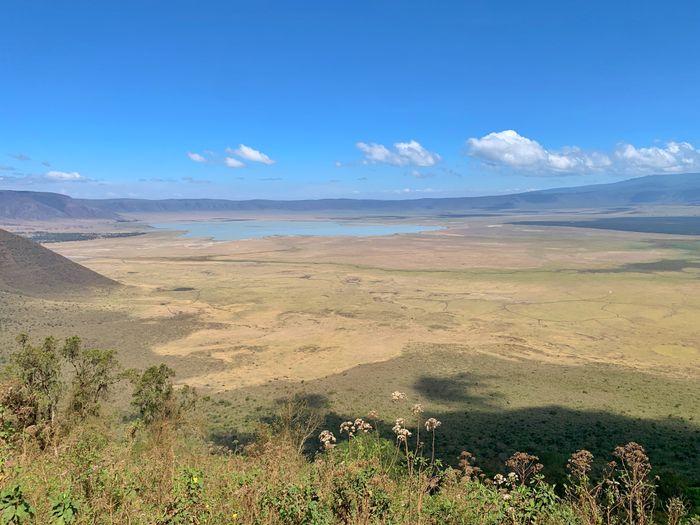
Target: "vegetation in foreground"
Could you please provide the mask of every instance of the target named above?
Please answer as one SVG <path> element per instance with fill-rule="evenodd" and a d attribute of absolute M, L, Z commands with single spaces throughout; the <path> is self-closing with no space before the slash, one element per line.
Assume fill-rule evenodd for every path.
<path fill-rule="evenodd" d="M 291 399 L 281 405 L 277 418 L 259 429 L 256 441 L 242 449 L 231 450 L 212 446 L 201 433 L 195 392 L 189 388 L 173 388 L 171 370 L 162 364 L 142 371 L 122 370 L 113 352 L 84 348 L 77 337 L 60 344 L 50 337 L 37 347 L 22 335 L 0 388 L 0 523 L 259 524 L 403 523 L 546 524 L 700 524 L 700 516 L 688 516 L 686 501 L 676 497 L 659 501 L 649 459 L 643 447 L 633 442 L 615 448 L 610 461 L 599 469 L 587 450 L 576 451 L 569 459 L 567 485 L 557 488 L 544 479 L 538 458 L 525 452 L 514 453 L 505 463 L 503 472 L 488 476 L 478 468 L 478 460 L 465 450 L 454 466 L 445 465 L 434 455 L 442 424 L 398 391 L 391 394 L 392 401 L 405 408 L 406 417 L 397 419 L 391 430 L 383 429 L 376 412 L 341 424 L 338 430 L 321 428 L 322 418 L 301 399 Z M 106 414 L 103 405 L 113 390 L 127 380 L 133 385 L 131 415 Z"/>

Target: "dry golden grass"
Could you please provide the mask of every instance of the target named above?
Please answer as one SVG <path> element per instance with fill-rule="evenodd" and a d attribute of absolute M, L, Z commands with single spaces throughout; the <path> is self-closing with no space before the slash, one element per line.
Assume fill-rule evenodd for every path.
<path fill-rule="evenodd" d="M 110 307 L 145 321 L 157 322 L 185 315 L 197 320 L 199 325 L 186 335 L 151 347 L 156 356 L 179 358 L 188 383 L 218 391 L 266 383 L 271 380 L 312 380 L 362 364 L 385 361 L 399 356 L 408 345 L 418 343 L 440 344 L 459 343 L 489 355 L 562 363 L 612 363 L 680 376 L 698 377 L 698 342 L 700 338 L 700 280 L 690 272 L 650 273 L 623 272 L 605 273 L 602 269 L 679 256 L 676 251 L 645 244 L 643 235 L 600 232 L 578 235 L 531 232 L 508 225 L 496 228 L 483 218 L 468 228 L 455 228 L 445 233 L 358 239 L 316 238 L 279 238 L 223 243 L 156 233 L 138 237 L 66 243 L 51 246 L 75 260 L 131 287 L 109 298 Z"/>

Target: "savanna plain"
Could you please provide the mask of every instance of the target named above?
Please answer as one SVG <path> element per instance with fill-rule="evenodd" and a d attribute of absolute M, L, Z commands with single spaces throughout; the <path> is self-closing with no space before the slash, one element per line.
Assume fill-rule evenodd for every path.
<path fill-rule="evenodd" d="M 195 387 L 201 396 L 198 412 L 209 441 L 233 451 L 243 448 L 289 399 L 301 400 L 322 417 L 306 446 L 308 450 L 319 450 L 318 433 L 327 428 L 339 436 L 339 424 L 374 413 L 375 424 L 389 433 L 397 418 L 412 417 L 407 406 L 421 404 L 426 415 L 442 422 L 435 436 L 434 453 L 444 464 L 457 465 L 461 451 L 473 453 L 480 467 L 491 476 L 518 450 L 537 455 L 549 480 L 563 485 L 568 457 L 583 448 L 604 462 L 616 446 L 635 440 L 644 447 L 659 477 L 659 493 L 669 495 L 680 492 L 690 506 L 697 504 L 700 482 L 700 242 L 693 236 L 511 224 L 517 217 L 489 216 L 460 218 L 422 218 L 425 223 L 444 227 L 438 231 L 377 237 L 276 237 L 228 242 L 181 236 L 178 232 L 154 231 L 139 223 L 118 226 L 144 234 L 45 244 L 51 249 L 124 285 L 107 291 L 47 297 L 5 294 L 0 297 L 1 344 L 6 356 L 20 332 L 33 338 L 81 336 L 85 345 L 114 349 L 124 366 L 140 369 L 163 362 L 175 371 L 175 383 Z M 116 391 L 115 405 L 128 405 L 128 394 Z M 406 394 L 409 405 L 393 402 L 391 392 Z M 63 225 L 31 225 L 34 229 L 64 231 Z M 114 225 L 75 224 L 83 232 Z"/>

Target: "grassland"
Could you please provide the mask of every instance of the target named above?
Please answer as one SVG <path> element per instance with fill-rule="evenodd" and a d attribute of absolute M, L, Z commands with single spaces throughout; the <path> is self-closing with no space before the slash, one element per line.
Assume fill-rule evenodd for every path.
<path fill-rule="evenodd" d="M 23 329 L 36 335 L 81 333 L 90 343 L 116 348 L 128 367 L 165 361 L 178 372 L 177 380 L 195 386 L 206 395 L 212 435 L 223 444 L 245 439 L 260 420 L 273 411 L 277 400 L 299 392 L 327 410 L 327 425 L 377 409 L 386 423 L 396 416 L 386 393 L 398 389 L 425 403 L 443 422 L 444 437 L 437 449 L 450 462 L 462 448 L 476 452 L 485 466 L 494 468 L 516 449 L 539 453 L 553 474 L 571 452 L 583 446 L 600 453 L 633 438 L 647 447 L 654 465 L 677 473 L 689 485 L 700 486 L 700 242 L 690 237 L 510 225 L 491 217 L 449 220 L 449 229 L 439 233 L 371 238 L 280 238 L 224 243 L 182 238 L 166 233 L 53 244 L 50 248 L 128 286 L 101 296 L 54 299 L 2 296 L 3 343 Z"/>

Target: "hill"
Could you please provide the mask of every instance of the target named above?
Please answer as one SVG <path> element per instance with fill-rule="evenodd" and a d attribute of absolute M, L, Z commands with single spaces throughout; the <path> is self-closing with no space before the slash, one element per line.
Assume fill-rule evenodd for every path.
<path fill-rule="evenodd" d="M 86 203 L 65 195 L 45 192 L 23 191 L 0 190 L 0 219 L 11 220 L 38 220 L 42 221 L 58 219 L 116 219 L 117 217 L 114 213 L 103 209 L 93 207 Z"/>
<path fill-rule="evenodd" d="M 323 211 L 422 212 L 452 213 L 476 210 L 498 211 L 537 210 L 625 207 L 649 205 L 700 205 L 700 174 L 679 174 L 646 176 L 614 183 L 565 188 L 560 188 L 497 196 L 451 198 L 428 198 L 405 200 L 332 199 L 286 201 L 264 200 L 254 200 L 236 201 L 220 199 L 169 199 L 161 200 L 127 199 L 83 200 L 84 204 L 109 212 L 117 213 L 203 211 L 246 211 L 317 212 Z"/>
<path fill-rule="evenodd" d="M 507 195 L 447 198 L 428 198 L 405 200 L 337 199 L 302 200 L 286 200 L 166 199 L 159 200 L 139 199 L 75 199 L 59 194 L 34 192 L 0 191 L 0 219 L 47 220 L 58 218 L 97 218 L 118 219 L 122 213 L 142 213 L 212 211 L 312 212 L 373 212 L 450 214 L 479 211 L 498 212 L 569 210 L 671 205 L 700 205 L 700 174 L 648 175 L 613 183 L 541 190 Z"/>
<path fill-rule="evenodd" d="M 0 229 L 0 291 L 38 296 L 51 295 L 60 293 L 80 291 L 84 289 L 113 287 L 119 284 L 32 241 Z"/>

